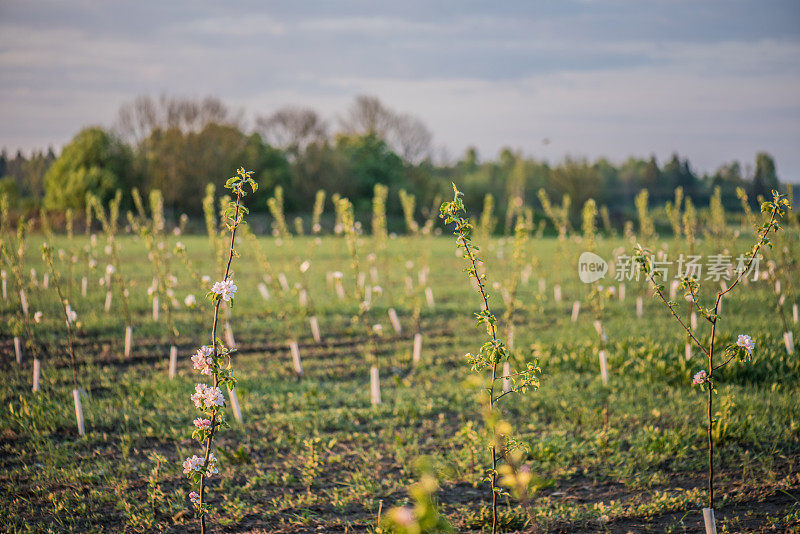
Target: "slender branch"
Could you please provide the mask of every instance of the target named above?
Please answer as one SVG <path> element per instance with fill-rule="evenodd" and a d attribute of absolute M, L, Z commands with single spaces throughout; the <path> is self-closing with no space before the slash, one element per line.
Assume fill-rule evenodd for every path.
<path fill-rule="evenodd" d="M 718 366 L 713 367 L 712 372 L 724 367 L 737 356 L 734 352 L 727 360 L 721 364 L 716 365 Z"/>
<path fill-rule="evenodd" d="M 504 392 L 500 395 L 495 398 L 494 401 L 496 403 L 501 399 L 510 393 L 514 393 L 518 392 L 531 384 L 535 383 L 535 379 L 527 380 L 520 385 L 510 389 Z"/>
<path fill-rule="evenodd" d="M 14 274 L 18 286 L 21 291 L 24 291 L 25 287 L 20 265 L 14 261 L 6 250 L 5 246 L 0 243 L 0 251 L 5 258 L 11 269 Z M 29 314 L 21 313 L 22 317 L 22 321 L 28 341 L 28 345 L 31 349 L 34 355 L 34 358 L 38 358 L 39 349 L 34 337 Z M 20 257 L 20 263 L 22 260 Z"/>
<path fill-rule="evenodd" d="M 677 314 L 672 303 L 668 300 L 666 298 L 655 281 L 652 274 L 648 274 L 648 278 L 657 295 L 668 308 L 672 315 L 673 315 L 680 325 L 687 333 L 697 346 L 708 356 L 708 351 L 698 339 L 694 335 L 692 331 Z"/>
<path fill-rule="evenodd" d="M 231 236 L 229 254 L 224 274 L 223 281 L 228 279 L 230 272 L 230 268 L 234 254 L 235 235 L 239 222 L 239 218 L 241 194 L 237 192 L 234 217 L 231 232 Z M 212 325 L 211 340 L 213 349 L 213 358 L 216 362 L 217 354 L 217 330 L 219 315 L 219 311 L 222 300 L 218 299 L 215 303 L 214 310 L 214 316 Z M 210 454 L 211 445 L 218 425 L 216 421 L 218 409 L 213 412 L 208 437 L 207 435 L 203 466 L 207 465 Z M 201 534 L 205 534 L 205 515 L 202 511 L 204 498 L 206 472 L 202 471 L 200 477 L 199 506 L 201 513 L 200 517 L 201 523 Z M 218 375 L 214 372 L 214 388 L 218 387 L 219 383 Z"/>
<path fill-rule="evenodd" d="M 50 272 L 53 277 L 53 282 L 56 288 L 57 294 L 66 319 L 66 325 L 69 349 L 73 378 L 74 389 L 78 389 L 76 362 L 73 338 L 70 317 L 67 308 L 67 302 L 64 298 L 60 287 L 59 278 L 54 267 L 50 249 L 45 246 L 45 255 L 49 268 Z"/>
<path fill-rule="evenodd" d="M 471 274 L 475 279 L 478 285 L 478 289 L 483 301 L 485 311 L 491 315 L 491 311 L 488 303 L 488 299 L 483 282 L 477 268 L 476 259 L 470 248 L 465 236 L 466 229 L 463 224 L 457 223 L 457 230 L 463 247 L 468 256 L 471 266 Z M 497 460 L 498 458 L 495 440 L 493 440 L 491 448 L 492 462 L 492 470 L 490 474 L 492 497 L 492 508 L 493 512 L 492 523 L 492 534 L 495 534 L 497 529 L 497 493 L 496 489 L 497 477 Z M 490 413 L 494 410 L 494 389 L 497 378 L 497 363 L 493 358 L 492 367 L 492 378 L 488 392 Z M 489 324 L 491 337 L 493 341 L 497 341 L 496 329 L 493 320 Z"/>
<path fill-rule="evenodd" d="M 745 273 L 749 271 L 751 265 L 758 253 L 758 252 L 763 246 L 767 236 L 771 230 L 777 223 L 776 219 L 778 210 L 777 203 L 771 213 L 770 219 L 767 224 L 763 226 L 759 240 L 754 248 L 746 265 L 741 271 L 732 285 L 725 290 L 718 293 L 717 302 L 718 304 L 720 298 L 731 291 L 735 287 L 738 285 L 743 278 Z"/>

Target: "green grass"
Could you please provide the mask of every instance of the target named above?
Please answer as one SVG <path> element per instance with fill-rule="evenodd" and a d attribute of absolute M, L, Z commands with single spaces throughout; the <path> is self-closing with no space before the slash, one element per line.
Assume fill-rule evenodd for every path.
<path fill-rule="evenodd" d="M 479 410 L 464 353 L 477 351 L 483 338 L 471 315 L 479 306 L 451 238 L 394 238 L 376 264 L 383 293 L 374 295 L 369 321 L 384 324 L 379 349 L 383 404 L 373 408 L 369 401 L 369 366 L 361 353 L 362 334 L 351 322 L 357 311 L 347 250 L 341 238 L 325 236 L 309 256 L 313 238 L 285 240 L 260 239 L 275 274 L 285 272 L 291 285 L 299 280 L 298 263 L 310 258 L 309 291 L 325 339 L 316 347 L 295 291 L 264 300 L 256 289 L 264 274 L 244 239 L 233 272 L 239 289 L 230 321 L 242 350 L 233 357 L 244 421 L 219 434 L 220 475 L 212 479 L 209 500 L 216 508 L 209 521 L 220 532 L 372 531 L 377 525 L 379 511 L 407 501 L 406 487 L 415 480 L 414 460 L 421 455 L 431 456 L 442 488 L 437 495 L 442 511 L 462 531 L 485 531 L 490 521 L 487 484 L 481 480 L 488 458 Z M 210 305 L 179 259 L 171 261 L 171 272 L 177 277 L 175 318 L 181 346 L 178 377 L 168 378 L 168 339 L 165 321 L 153 322 L 147 293 L 153 274 L 141 242 L 124 236 L 122 274 L 129 279 L 134 325 L 134 354 L 128 361 L 122 357 L 125 322 L 115 293 L 111 314 L 104 311 L 105 289 L 97 285 L 107 261 L 100 259 L 85 300 L 80 294 L 83 260 L 74 265 L 71 303 L 81 323 L 78 339 L 79 383 L 85 390 L 86 437 L 77 436 L 63 321 L 52 289 L 34 288 L 29 297 L 32 311 L 41 310 L 46 317 L 35 333 L 45 351 L 41 393 L 31 392 L 31 359 L 17 366 L 10 339 L 17 310 L 16 285 L 9 280 L 10 299 L 0 303 L 4 383 L 0 389 L 0 500 L 3 530 L 14 532 L 182 532 L 196 528 L 179 462 L 198 451 L 189 427 L 196 414 L 188 399 L 199 376 L 192 372 L 189 355 L 209 337 Z M 533 272 L 521 289 L 516 334 L 519 363 L 533 352 L 541 359 L 542 383 L 539 391 L 503 399 L 503 408 L 525 446 L 539 486 L 529 509 L 504 499 L 501 518 L 507 530 L 537 529 L 547 532 L 699 532 L 705 487 L 704 397 L 689 379 L 705 362 L 684 360 L 684 339 L 662 305 L 646 295 L 644 318 L 635 316 L 635 297 L 645 295 L 643 283 L 627 282 L 627 300 L 608 302 L 602 317 L 607 333 L 611 381 L 602 386 L 597 355 L 599 342 L 576 265 L 582 244 L 545 239 L 530 242 Z M 720 532 L 767 532 L 800 529 L 800 355 L 786 356 L 771 286 L 757 281 L 725 301 L 722 339 L 749 332 L 758 346 L 752 363 L 726 367 L 715 403 L 722 414 L 717 428 L 718 520 Z M 510 277 L 511 241 L 494 239 L 483 251 L 496 314 L 501 315 L 504 300 L 491 284 Z M 200 273 L 217 278 L 206 237 L 169 237 L 170 248 L 180 238 Z M 420 291 L 407 293 L 404 280 L 425 264 L 437 306 L 428 308 Z M 423 359 L 417 368 L 411 366 L 414 303 L 422 302 Z M 299 338 L 305 376 L 296 380 L 285 340 Z M 41 284 L 40 238 L 33 237 L 26 252 L 26 270 L 35 267 Z M 348 298 L 340 302 L 325 276 L 328 271 L 343 271 Z M 620 239 L 601 240 L 599 254 L 609 259 L 619 246 L 631 253 L 632 245 Z M 82 250 L 88 238 L 58 239 L 54 248 Z M 405 330 L 395 337 L 386 312 L 395 307 Z M 584 301 L 577 324 L 569 319 L 573 299 Z M 185 309 L 182 299 L 190 292 L 198 298 L 200 310 Z M 316 436 L 319 465 L 314 464 L 306 440 Z M 747 249 L 747 240 L 725 243 L 735 255 Z M 361 245 L 363 263 L 374 245 L 367 237 Z M 554 302 L 552 287 L 561 284 L 564 301 Z M 539 294 L 538 279 L 546 279 L 547 292 Z M 701 247 L 707 253 L 715 248 L 710 241 Z M 682 245 L 669 241 L 670 252 Z"/>

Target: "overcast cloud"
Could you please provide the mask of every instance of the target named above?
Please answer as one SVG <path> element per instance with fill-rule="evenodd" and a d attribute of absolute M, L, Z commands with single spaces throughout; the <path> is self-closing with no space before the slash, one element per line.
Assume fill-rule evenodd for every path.
<path fill-rule="evenodd" d="M 678 0 L 494 2 L 236 2 L 173 1 L 0 1 L 0 145 L 12 150 L 62 146 L 85 124 L 112 125 L 120 105 L 140 94 L 215 95 L 253 116 L 290 104 L 314 107 L 331 120 L 342 114 L 356 94 L 372 94 L 399 111 L 413 113 L 428 124 L 442 153 L 455 157 L 474 144 L 483 157 L 494 157 L 500 148 L 508 145 L 529 155 L 556 160 L 568 154 L 619 161 L 630 155 L 666 159 L 674 151 L 688 157 L 699 171 L 709 171 L 733 159 L 750 163 L 759 149 L 774 154 L 782 179 L 800 183 L 800 1 Z"/>

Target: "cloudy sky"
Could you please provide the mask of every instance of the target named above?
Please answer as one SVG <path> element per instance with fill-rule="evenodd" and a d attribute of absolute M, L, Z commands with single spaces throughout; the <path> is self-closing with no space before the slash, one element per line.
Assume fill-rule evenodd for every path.
<path fill-rule="evenodd" d="M 334 122 L 358 93 L 376 95 L 391 108 L 416 115 L 432 129 L 441 156 L 456 157 L 472 144 L 488 159 L 505 145 L 554 162 L 567 154 L 620 161 L 630 155 L 666 158 L 675 151 L 690 158 L 697 170 L 709 171 L 733 159 L 751 163 L 758 149 L 774 154 L 782 179 L 800 183 L 800 3 L 796 0 L 651 0 L 428 1 L 222 2 L 216 1 L 0 0 L 0 145 L 12 150 L 64 145 L 84 124 L 113 125 L 119 105 L 141 94 L 216 95 L 251 115 L 270 112 L 286 104 L 314 107 Z"/>

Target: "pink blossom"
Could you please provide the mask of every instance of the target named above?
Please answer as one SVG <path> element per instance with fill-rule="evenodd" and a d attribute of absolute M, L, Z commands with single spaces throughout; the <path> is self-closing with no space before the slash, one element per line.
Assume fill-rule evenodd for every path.
<path fill-rule="evenodd" d="M 752 339 L 749 335 L 739 335 L 737 341 L 737 345 L 745 349 L 748 353 L 752 354 L 755 347 L 754 341 Z"/>
<path fill-rule="evenodd" d="M 213 360 L 211 357 L 213 354 L 213 348 L 209 346 L 205 345 L 198 349 L 196 353 L 191 358 L 193 364 L 193 368 L 201 372 L 201 374 L 208 375 L 212 375 L 212 368 Z"/>
<path fill-rule="evenodd" d="M 707 374 L 705 370 L 701 370 L 693 376 L 693 384 L 700 385 L 698 384 L 702 384 L 706 381 L 707 377 Z"/>
<path fill-rule="evenodd" d="M 224 406 L 224 397 L 219 387 L 209 387 L 204 391 L 205 402 L 207 406 Z"/>
<path fill-rule="evenodd" d="M 196 418 L 193 422 L 194 425 L 197 429 L 202 430 L 209 430 L 211 427 L 212 422 L 208 419 L 200 418 Z"/>
<path fill-rule="evenodd" d="M 206 476 L 210 478 L 213 474 L 217 474 L 219 472 L 217 466 L 217 459 L 213 453 L 209 453 L 208 465 L 206 471 Z"/>
<path fill-rule="evenodd" d="M 211 291 L 215 293 L 221 297 L 221 299 L 227 302 L 231 300 L 235 295 L 238 288 L 232 280 L 227 279 L 213 284 Z"/>
<path fill-rule="evenodd" d="M 224 406 L 224 397 L 219 387 L 209 387 L 203 383 L 198 383 L 195 388 L 195 392 L 190 398 L 196 407 L 201 410 L 206 410 L 214 406 Z"/>
<path fill-rule="evenodd" d="M 189 498 L 192 503 L 197 506 L 199 506 L 200 502 L 200 496 L 198 492 L 194 491 L 193 491 L 189 493 Z"/>
<path fill-rule="evenodd" d="M 188 458 L 184 461 L 182 465 L 184 474 L 188 475 L 195 471 L 200 472 L 205 462 L 203 458 L 193 455 L 192 457 Z"/>
<path fill-rule="evenodd" d="M 392 511 L 392 519 L 400 526 L 405 527 L 409 527 L 415 523 L 416 521 L 413 511 L 407 507 L 400 507 Z"/>

